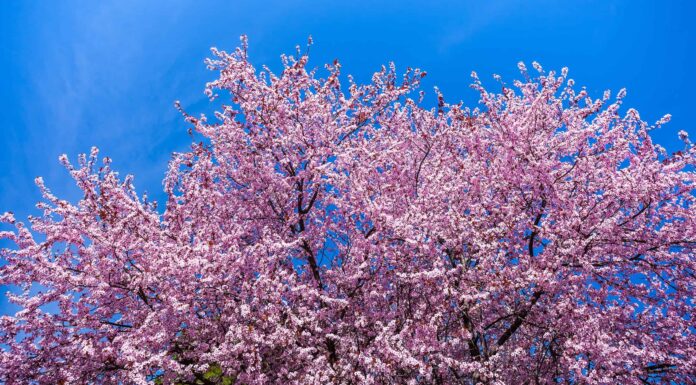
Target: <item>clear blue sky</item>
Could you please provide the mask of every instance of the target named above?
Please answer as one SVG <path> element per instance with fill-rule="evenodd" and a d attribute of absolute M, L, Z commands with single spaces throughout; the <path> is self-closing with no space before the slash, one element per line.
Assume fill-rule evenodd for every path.
<path fill-rule="evenodd" d="M 437 84 L 450 102 L 463 99 L 471 106 L 477 94 L 468 88 L 470 71 L 475 70 L 490 83 L 493 72 L 511 81 L 517 74 L 517 61 L 539 61 L 547 70 L 569 66 L 571 76 L 598 98 L 604 89 L 628 88 L 626 106 L 638 109 L 644 119 L 652 123 L 666 113 L 673 114 L 673 122 L 653 134 L 654 139 L 671 151 L 679 148 L 676 132 L 683 129 L 696 136 L 693 123 L 696 57 L 696 5 L 691 1 L 385 1 L 232 1 L 8 1 L 0 4 L 0 100 L 3 108 L 0 117 L 0 212 L 12 210 L 19 219 L 38 212 L 33 206 L 40 197 L 32 179 L 40 175 L 58 196 L 75 200 L 79 195 L 56 157 L 66 152 L 71 158 L 95 145 L 114 160 L 115 169 L 135 175 L 136 188 L 161 198 L 161 181 L 171 152 L 185 150 L 189 142 L 186 125 L 172 105 L 178 99 L 189 112 L 198 113 L 208 108 L 202 87 L 215 76 L 202 64 L 211 46 L 232 51 L 241 33 L 249 36 L 252 61 L 278 68 L 280 53 L 293 53 L 295 44 L 305 44 L 308 34 L 314 37 L 311 62 L 317 67 L 338 57 L 345 71 L 364 81 L 381 65 L 393 59 L 399 68 L 420 67 L 428 72 L 424 89 L 429 92 Z M 10 310 L 2 297 L 0 314 Z"/>

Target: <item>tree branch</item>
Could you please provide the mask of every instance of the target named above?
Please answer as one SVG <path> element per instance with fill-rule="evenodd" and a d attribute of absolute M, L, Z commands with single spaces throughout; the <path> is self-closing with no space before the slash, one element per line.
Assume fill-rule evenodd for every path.
<path fill-rule="evenodd" d="M 497 346 L 499 347 L 505 344 L 511 337 L 519 328 L 523 323 L 525 319 L 528 315 L 532 308 L 537 302 L 543 293 L 543 291 L 536 291 L 532 296 L 529 306 L 517 315 L 517 316 L 510 326 L 500 337 L 497 342 Z"/>

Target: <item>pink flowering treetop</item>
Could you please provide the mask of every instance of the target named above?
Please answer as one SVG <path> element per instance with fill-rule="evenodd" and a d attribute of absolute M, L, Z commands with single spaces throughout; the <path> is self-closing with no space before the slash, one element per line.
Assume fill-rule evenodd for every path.
<path fill-rule="evenodd" d="M 214 120 L 183 114 L 203 140 L 188 152 L 174 154 L 163 183 L 168 198 L 163 212 L 135 192 L 130 175 L 122 180 L 95 148 L 76 163 L 60 158 L 85 196 L 74 204 L 56 197 L 37 179 L 43 193 L 42 216 L 30 218 L 30 229 L 6 213 L 1 220 L 17 227 L 0 235 L 17 245 L 3 250 L 0 285 L 17 285 L 25 291 L 9 298 L 22 308 L 16 315 L 0 317 L 0 381 L 6 384 L 553 384 L 694 384 L 696 341 L 693 312 L 696 289 L 695 147 L 683 132 L 684 150 L 670 155 L 652 141 L 648 132 L 669 118 L 648 126 L 634 110 L 620 111 L 624 92 L 594 100 L 567 78 L 567 71 L 546 72 L 536 63 L 533 77 L 519 64 L 524 79 L 496 93 L 487 91 L 473 73 L 473 88 L 480 93 L 480 108 L 446 103 L 439 93 L 437 107 L 430 109 L 408 97 L 426 73 L 411 69 L 399 77 L 392 65 L 376 73 L 368 85 L 340 84 L 340 64 L 326 65 L 326 79 L 307 68 L 308 55 L 284 56 L 282 74 L 256 70 L 248 60 L 245 41 L 233 54 L 215 50 L 208 64 L 220 77 L 206 86 L 210 98 L 224 100 Z"/>

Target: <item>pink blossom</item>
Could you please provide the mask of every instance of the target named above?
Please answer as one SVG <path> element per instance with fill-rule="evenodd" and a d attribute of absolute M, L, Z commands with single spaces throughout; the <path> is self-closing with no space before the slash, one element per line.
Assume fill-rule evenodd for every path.
<path fill-rule="evenodd" d="M 0 220 L 17 228 L 0 234 L 16 245 L 1 251 L 0 285 L 18 285 L 24 291 L 9 298 L 23 309 L 17 315 L 0 317 L 0 381 L 7 384 L 53 383 L 382 384 L 611 384 L 688 383 L 696 369 L 694 321 L 696 214 L 693 208 L 696 151 L 684 132 L 685 149 L 670 157 L 653 143 L 637 112 L 620 115 L 620 103 L 591 99 L 586 90 L 576 90 L 564 67 L 558 76 L 533 63 L 541 77 L 519 81 L 499 94 L 487 91 L 475 73 L 471 73 L 482 104 L 478 109 L 447 103 L 439 93 L 437 108 L 429 108 L 409 97 L 425 73 L 413 68 L 400 76 L 391 64 L 373 75 L 371 83 L 341 86 L 340 63 L 328 65 L 325 80 L 309 67 L 307 51 L 284 57 L 282 74 L 254 68 L 248 58 L 246 36 L 233 53 L 216 50 L 206 64 L 220 76 L 205 87 L 209 96 L 224 103 L 214 119 L 194 118 L 176 104 L 199 137 L 188 152 L 174 154 L 163 182 L 167 197 L 163 211 L 135 192 L 130 177 L 120 179 L 108 159 L 99 162 L 96 148 L 73 164 L 60 157 L 85 197 L 74 204 L 57 198 L 37 179 L 45 200 L 39 206 L 44 215 L 30 219 L 31 232 L 7 213 Z"/>

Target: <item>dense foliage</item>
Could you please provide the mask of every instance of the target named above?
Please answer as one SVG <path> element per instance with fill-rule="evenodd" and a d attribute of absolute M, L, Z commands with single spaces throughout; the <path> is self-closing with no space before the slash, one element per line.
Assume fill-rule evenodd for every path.
<path fill-rule="evenodd" d="M 21 286 L 23 294 L 9 295 L 23 310 L 0 319 L 0 380 L 7 384 L 103 383 L 288 384 L 615 384 L 694 383 L 696 344 L 694 320 L 696 216 L 694 202 L 696 150 L 683 132 L 684 150 L 670 155 L 652 141 L 648 131 L 668 121 L 668 116 L 651 127 L 633 109 L 619 113 L 624 93 L 592 100 L 566 73 L 545 72 L 535 63 L 535 76 L 519 64 L 524 79 L 495 93 L 487 91 L 474 73 L 473 88 L 480 93 L 480 108 L 446 103 L 440 93 L 434 109 L 408 97 L 426 73 L 409 69 L 402 78 L 391 65 L 374 74 L 370 85 L 340 84 L 340 63 L 327 64 L 324 79 L 307 69 L 307 54 L 284 57 L 282 74 L 256 70 L 248 60 L 245 41 L 233 54 L 216 51 L 208 64 L 220 77 L 206 86 L 209 98 L 224 101 L 213 121 L 183 113 L 202 140 L 185 153 L 174 154 L 163 183 L 168 199 L 163 210 L 136 194 L 130 177 L 121 180 L 95 149 L 75 164 L 60 158 L 85 196 L 76 204 L 57 198 L 37 179 L 46 201 L 38 204 L 44 215 L 30 219 L 30 229 L 6 213 L 1 220 L 17 227 L 0 235 L 17 245 L 3 250 L 0 284 Z"/>

